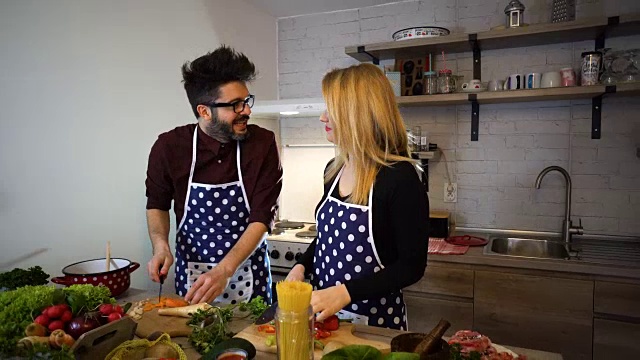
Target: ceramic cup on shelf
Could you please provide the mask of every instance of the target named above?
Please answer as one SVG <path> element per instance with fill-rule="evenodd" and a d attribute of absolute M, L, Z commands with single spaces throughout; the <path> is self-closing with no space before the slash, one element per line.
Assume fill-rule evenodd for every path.
<path fill-rule="evenodd" d="M 541 83 L 541 87 L 543 88 L 547 88 L 560 87 L 561 85 L 561 76 L 559 72 L 557 71 L 554 71 L 550 72 L 545 72 L 542 76 Z"/>
<path fill-rule="evenodd" d="M 533 72 L 535 73 L 530 73 L 526 75 L 525 84 L 525 88 L 528 89 L 535 89 L 540 88 L 541 84 L 541 73 L 537 73 Z"/>
<path fill-rule="evenodd" d="M 576 85 L 576 75 L 573 69 L 569 67 L 565 68 L 560 69 L 561 77 L 561 85 L 565 87 L 574 86 Z"/>
<path fill-rule="evenodd" d="M 520 74 L 512 74 L 505 80 L 504 87 L 505 90 L 514 90 L 523 89 L 524 87 L 524 79 L 522 75 Z"/>
<path fill-rule="evenodd" d="M 487 87 L 488 91 L 503 91 L 504 81 L 495 79 L 490 81 L 489 82 Z"/>
<path fill-rule="evenodd" d="M 474 79 L 466 83 L 466 82 L 462 84 L 461 88 L 464 90 L 471 89 L 479 89 L 482 87 L 481 82 L 479 79 Z"/>

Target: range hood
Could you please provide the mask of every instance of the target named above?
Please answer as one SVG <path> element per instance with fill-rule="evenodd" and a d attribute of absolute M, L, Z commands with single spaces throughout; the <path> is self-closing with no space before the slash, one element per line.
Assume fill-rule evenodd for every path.
<path fill-rule="evenodd" d="M 323 98 L 304 98 L 302 99 L 273 100 L 257 101 L 251 110 L 252 112 L 252 116 L 272 118 L 277 118 L 281 116 L 301 117 L 310 116 L 319 116 L 327 109 Z"/>

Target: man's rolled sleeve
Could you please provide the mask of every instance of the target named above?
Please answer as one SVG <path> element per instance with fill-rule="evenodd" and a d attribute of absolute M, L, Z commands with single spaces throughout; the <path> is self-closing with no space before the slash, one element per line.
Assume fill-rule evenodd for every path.
<path fill-rule="evenodd" d="M 260 222 L 265 224 L 269 230 L 271 230 L 277 209 L 277 204 L 282 186 L 282 176 L 283 172 L 281 166 L 275 137 L 272 137 L 265 159 L 258 174 L 252 200 L 249 222 Z"/>
<path fill-rule="evenodd" d="M 166 211 L 170 210 L 174 191 L 172 182 L 169 173 L 168 164 L 165 151 L 165 145 L 162 137 L 159 137 L 154 144 L 150 152 L 147 171 L 147 177 L 145 182 L 146 186 L 147 205 L 146 206 L 147 209 L 157 209 Z"/>

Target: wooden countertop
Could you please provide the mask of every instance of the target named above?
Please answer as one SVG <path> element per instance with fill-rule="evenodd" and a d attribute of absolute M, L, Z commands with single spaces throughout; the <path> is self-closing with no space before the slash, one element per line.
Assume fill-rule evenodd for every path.
<path fill-rule="evenodd" d="M 401 331 L 361 325 L 356 325 L 356 329 L 355 334 L 360 337 L 383 342 L 390 342 L 393 337 L 404 332 Z M 513 351 L 519 354 L 526 355 L 528 360 L 563 360 L 560 354 L 515 347 L 508 347 Z M 118 298 L 118 303 L 143 300 L 149 298 L 157 297 L 157 290 L 149 291 L 131 288 Z M 197 360 L 201 357 L 187 340 L 187 338 L 182 337 L 171 339 L 182 346 L 189 360 Z M 230 330 L 234 332 L 238 332 L 251 324 L 246 320 L 234 320 L 230 325 Z M 273 360 L 277 359 L 276 354 L 258 352 L 255 360 Z M 491 337 L 491 333 L 486 335 Z"/>
<path fill-rule="evenodd" d="M 443 266 L 452 266 L 471 269 L 475 268 L 492 267 L 509 268 L 513 270 L 525 270 L 530 273 L 543 272 L 553 272 L 557 275 L 581 279 L 629 282 L 634 283 L 640 283 L 640 267 L 618 266 L 614 265 L 593 263 L 575 259 L 567 260 L 545 259 L 527 258 L 484 254 L 484 246 L 470 247 L 465 255 L 446 255 L 428 254 L 428 265 Z M 491 233 L 469 232 L 456 232 L 456 235 L 468 234 L 487 238 L 491 236 Z"/>

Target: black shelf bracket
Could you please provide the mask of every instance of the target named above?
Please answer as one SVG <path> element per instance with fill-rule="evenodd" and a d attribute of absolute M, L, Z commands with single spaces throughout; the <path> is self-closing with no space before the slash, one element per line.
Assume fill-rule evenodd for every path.
<path fill-rule="evenodd" d="M 471 141 L 478 141 L 479 127 L 479 104 L 477 100 L 477 94 L 469 94 L 468 99 L 472 103 L 471 124 Z"/>
<path fill-rule="evenodd" d="M 423 172 L 421 175 L 421 182 L 422 182 L 426 192 L 428 193 L 429 191 L 429 181 L 428 183 L 429 175 L 429 159 L 420 159 L 418 153 L 412 152 L 411 154 L 411 158 L 418 160 L 419 160 Z"/>
<path fill-rule="evenodd" d="M 607 24 L 598 34 L 595 41 L 595 50 L 597 51 L 605 48 L 605 39 L 609 31 L 614 27 L 618 26 L 620 22 L 619 16 L 614 16 L 608 18 Z"/>
<path fill-rule="evenodd" d="M 365 46 L 358 46 L 357 50 L 359 54 L 360 53 L 365 54 L 370 57 L 373 64 L 378 65 L 379 65 L 379 59 L 370 53 L 365 50 Z"/>
<path fill-rule="evenodd" d="M 592 99 L 592 128 L 591 139 L 600 139 L 602 131 L 601 126 L 602 99 L 604 95 L 608 94 L 612 94 L 616 92 L 616 86 L 615 85 L 611 86 L 606 86 L 604 94 L 597 96 Z"/>
<path fill-rule="evenodd" d="M 481 79 L 481 52 L 477 38 L 477 34 L 469 34 L 469 42 L 471 46 L 473 53 L 473 79 Z"/>

